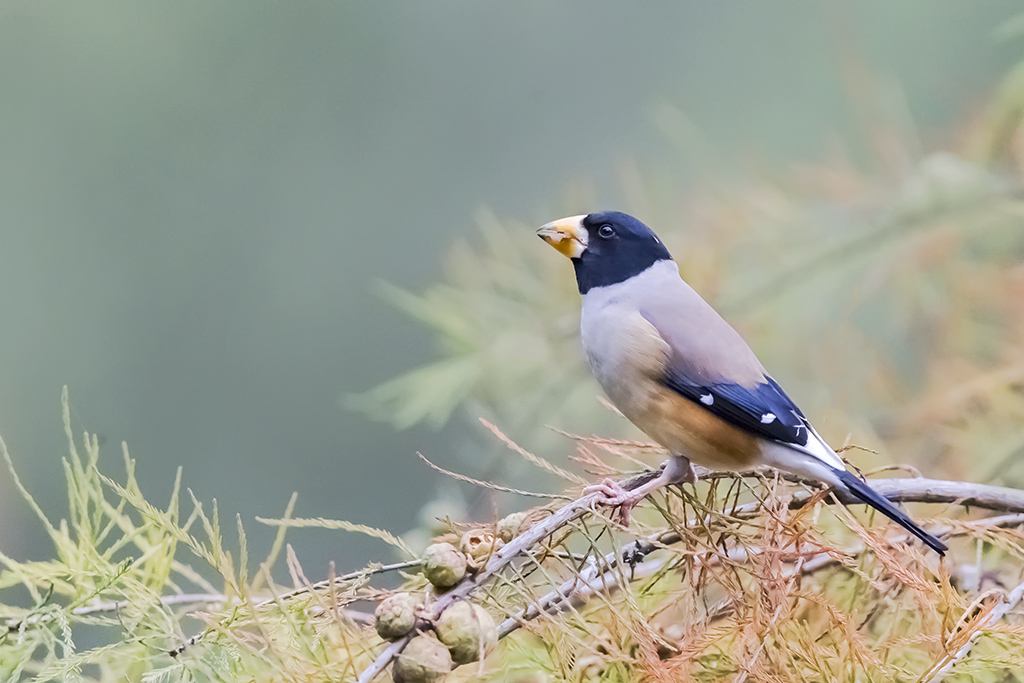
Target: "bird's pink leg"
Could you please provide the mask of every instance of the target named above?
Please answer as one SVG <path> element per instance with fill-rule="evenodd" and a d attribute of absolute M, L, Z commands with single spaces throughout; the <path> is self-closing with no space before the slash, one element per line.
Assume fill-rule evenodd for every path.
<path fill-rule="evenodd" d="M 680 456 L 672 456 L 665 464 L 661 474 L 657 477 L 632 490 L 627 490 L 614 480 L 606 479 L 599 483 L 584 488 L 586 494 L 598 493 L 598 503 L 611 507 L 617 507 L 620 520 L 623 525 L 629 526 L 631 509 L 652 492 L 664 486 L 695 481 L 696 475 L 688 459 Z"/>

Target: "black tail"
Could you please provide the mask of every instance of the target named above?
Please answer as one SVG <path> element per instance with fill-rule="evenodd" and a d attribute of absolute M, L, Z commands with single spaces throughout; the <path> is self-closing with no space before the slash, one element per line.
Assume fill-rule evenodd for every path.
<path fill-rule="evenodd" d="M 835 470 L 835 474 L 850 493 L 865 503 L 873 507 L 907 530 L 940 555 L 944 555 L 948 548 L 942 541 L 924 531 L 908 516 L 886 498 L 874 490 L 865 482 L 849 471 Z"/>

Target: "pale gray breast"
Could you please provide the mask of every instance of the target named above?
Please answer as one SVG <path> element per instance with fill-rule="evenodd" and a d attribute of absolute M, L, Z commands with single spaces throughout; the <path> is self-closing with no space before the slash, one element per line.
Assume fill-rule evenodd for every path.
<path fill-rule="evenodd" d="M 584 296 L 581 320 L 581 339 L 586 358 L 592 372 L 612 402 L 628 417 L 634 417 L 645 409 L 659 383 L 671 355 L 671 349 L 655 328 L 641 313 L 640 304 L 644 287 L 637 287 L 653 280 L 644 273 L 624 283 L 593 289 Z"/>
<path fill-rule="evenodd" d="M 584 296 L 581 320 L 581 337 L 588 362 L 594 374 L 613 402 L 637 400 L 635 385 L 642 379 L 660 380 L 668 363 L 699 382 L 732 382 L 751 386 L 763 381 L 764 368 L 741 336 L 680 277 L 675 262 L 663 261 L 627 281 L 606 287 L 594 288 Z M 639 393 L 646 395 L 650 391 L 645 386 Z"/>

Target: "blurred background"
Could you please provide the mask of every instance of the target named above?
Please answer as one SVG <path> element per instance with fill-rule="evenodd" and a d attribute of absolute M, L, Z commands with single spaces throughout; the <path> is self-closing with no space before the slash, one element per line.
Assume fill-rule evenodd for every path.
<path fill-rule="evenodd" d="M 442 514 L 488 516 L 523 500 L 491 499 L 431 472 L 414 457 L 417 450 L 446 467 L 516 486 L 553 490 L 559 486 L 503 449 L 476 419 L 489 418 L 521 444 L 565 465 L 574 446 L 546 425 L 580 433 L 634 434 L 601 404 L 579 358 L 575 336 L 577 300 L 570 268 L 532 235 L 534 226 L 556 217 L 608 207 L 634 212 L 666 236 L 688 279 L 734 321 L 827 437 L 878 450 L 848 454 L 860 466 L 911 463 L 929 474 L 1022 484 L 1024 446 L 1024 218 L 1019 194 L 1024 28 L 1019 2 L 651 2 L 632 12 L 613 2 L 249 3 L 60 3 L 14 0 L 0 6 L 0 427 L 21 476 L 53 518 L 64 514 L 60 386 L 70 385 L 74 426 L 103 436 L 107 470 L 120 471 L 120 441 L 128 441 L 147 497 L 164 501 L 178 466 L 200 499 L 218 498 L 223 514 L 279 516 L 292 490 L 300 492 L 297 514 L 347 519 L 403 532 Z M 389 552 L 373 540 L 299 531 L 290 536 L 309 571 L 360 566 Z M 42 534 L 4 472 L 0 476 L 0 550 L 13 557 L 49 556 Z M 251 547 L 273 531 L 250 522 Z"/>

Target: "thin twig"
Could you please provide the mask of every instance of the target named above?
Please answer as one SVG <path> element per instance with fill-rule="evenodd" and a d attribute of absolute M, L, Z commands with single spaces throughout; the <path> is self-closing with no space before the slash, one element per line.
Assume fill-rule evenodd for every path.
<path fill-rule="evenodd" d="M 462 482 L 469 483 L 485 489 L 500 491 L 530 497 L 549 499 L 572 500 L 570 496 L 565 495 L 534 492 L 514 488 L 505 486 L 491 482 L 480 480 L 452 471 L 446 469 L 434 463 L 424 456 L 421 452 L 417 452 L 417 456 L 426 464 L 431 468 L 440 473 Z"/>
<path fill-rule="evenodd" d="M 956 481 L 918 478 L 869 479 L 871 487 L 894 502 L 953 503 L 964 506 L 1007 512 L 1024 512 L 1024 491 L 1007 487 Z M 842 503 L 848 504 L 862 502 L 852 496 L 835 492 Z M 794 501 L 799 508 L 811 494 L 798 492 L 794 496 Z"/>
<path fill-rule="evenodd" d="M 418 559 L 384 565 L 371 566 L 359 571 L 352 572 L 330 579 L 323 580 L 309 586 L 301 586 L 280 596 L 263 599 L 254 605 L 254 609 L 258 609 L 303 595 L 314 591 L 318 591 L 349 581 L 377 574 L 420 566 L 422 562 Z M 210 633 L 218 629 L 214 627 L 209 627 L 190 637 L 178 646 L 167 653 L 172 657 L 177 657 L 189 648 L 197 644 Z M 361 623 L 367 621 L 359 614 L 352 614 L 353 620 Z"/>
<path fill-rule="evenodd" d="M 232 602 L 233 598 L 223 594 L 211 593 L 187 593 L 164 596 L 159 599 L 159 604 L 163 607 L 206 604 L 221 604 Z M 121 600 L 119 601 L 96 601 L 74 608 L 70 612 L 71 616 L 81 617 L 104 613 L 117 612 L 135 601 Z M 12 620 L 7 622 L 6 627 L 9 633 L 46 622 L 48 618 L 46 612 L 29 616 L 21 620 Z"/>
<path fill-rule="evenodd" d="M 941 658 L 921 679 L 925 683 L 944 680 L 956 664 L 968 656 L 979 637 L 1019 604 L 1024 598 L 1024 581 L 1010 591 L 999 596 L 998 602 L 979 618 L 964 643 L 956 651 Z"/>
<path fill-rule="evenodd" d="M 537 599 L 533 604 L 501 622 L 498 627 L 499 638 L 503 638 L 540 616 L 558 611 L 569 604 L 576 609 L 586 603 L 597 591 L 611 592 L 622 588 L 621 575 L 614 570 L 627 554 L 645 553 L 681 542 L 682 536 L 675 530 L 666 530 L 649 536 L 645 541 L 631 541 L 615 551 L 606 554 L 600 562 L 594 562 L 578 576 L 567 580 L 557 588 Z M 1004 528 L 1024 525 L 1024 514 L 1015 513 L 971 522 L 965 522 L 933 529 L 932 533 L 942 539 L 965 535 L 980 528 Z M 808 575 L 840 563 L 844 557 L 857 557 L 869 548 L 863 544 L 837 552 L 816 552 L 801 558 L 800 574 Z M 632 583 L 655 574 L 675 558 L 670 557 L 645 561 L 635 566 L 629 578 Z M 760 553 L 756 550 L 735 549 L 727 554 L 730 561 L 750 561 Z M 890 539 L 889 543 L 907 543 L 913 538 L 906 534 Z M 705 562 L 695 558 L 698 565 L 716 563 L 720 558 L 716 556 Z M 597 567 L 605 568 L 599 575 L 589 570 Z M 721 609 L 714 609 L 711 616 L 721 617 Z M 686 527 L 699 527 L 695 520 L 691 520 Z"/>
<path fill-rule="evenodd" d="M 1009 512 L 1024 512 L 1024 491 L 1004 487 L 943 480 L 901 478 L 897 479 L 875 479 L 870 482 L 874 489 L 894 502 L 954 503 L 966 506 Z M 570 502 L 508 543 L 495 554 L 482 571 L 466 579 L 438 599 L 424 617 L 429 621 L 435 619 L 453 602 L 467 597 L 534 545 L 585 514 L 598 502 L 597 494 L 589 494 Z M 548 595 L 552 605 L 564 601 L 566 595 L 589 583 L 587 579 L 600 582 L 589 586 L 591 591 L 599 590 L 604 584 L 604 571 L 598 571 L 598 562 Z M 386 646 L 372 663 L 359 675 L 358 683 L 370 683 L 400 654 L 411 638 L 407 636 Z M 663 545 L 680 542 L 681 538 L 679 531 L 673 530 L 660 536 L 657 544 L 652 541 L 634 543 L 643 555 Z M 798 509 L 820 498 L 820 491 L 795 491 L 789 502 L 789 509 Z M 759 501 L 736 506 L 731 512 L 732 517 L 750 516 L 763 507 Z M 654 478 L 658 472 L 645 473 L 620 483 L 628 490 Z M 837 491 L 822 502 L 829 503 L 835 500 L 848 504 L 863 502 Z M 618 567 L 619 557 L 607 557 L 604 569 Z M 707 519 L 701 519 L 701 524 L 707 524 Z M 502 628 L 510 628 L 503 622 Z M 543 599 L 536 604 L 543 605 Z"/>
<path fill-rule="evenodd" d="M 429 621 L 437 619 L 446 608 L 455 602 L 466 598 L 525 551 L 572 521 L 584 515 L 598 503 L 599 494 L 592 493 L 572 501 L 510 541 L 495 553 L 485 567 L 477 574 L 466 579 L 439 598 L 423 616 Z M 357 683 L 368 683 L 378 676 L 402 651 L 411 639 L 410 635 L 393 642 L 383 649 L 371 665 L 362 671 Z M 657 472 L 649 472 L 623 482 L 622 486 L 628 490 L 635 488 L 657 476 Z"/>
<path fill-rule="evenodd" d="M 501 431 L 496 425 L 481 417 L 478 421 L 500 441 L 512 451 L 535 466 L 560 478 L 575 484 L 583 485 L 587 483 L 580 475 L 557 466 L 550 462 L 526 450 Z"/>
<path fill-rule="evenodd" d="M 161 606 L 167 608 L 174 607 L 213 604 L 236 604 L 241 602 L 238 598 L 218 593 L 187 593 L 162 596 L 158 601 Z M 118 612 L 136 602 L 127 600 L 117 601 L 95 601 L 71 610 L 70 614 L 75 617 L 87 617 L 92 615 Z M 52 619 L 47 613 L 32 615 L 22 620 L 11 620 L 6 623 L 7 633 L 14 633 L 30 626 L 40 625 Z M 373 624 L 373 615 L 358 610 L 346 609 L 342 611 L 346 617 L 355 622 L 365 625 Z M 273 602 L 273 598 L 261 598 L 260 606 Z M 324 581 L 313 586 L 325 589 L 328 582 Z M 306 592 L 310 589 L 305 588 L 300 592 Z M 293 595 L 300 593 L 296 590 Z"/>

